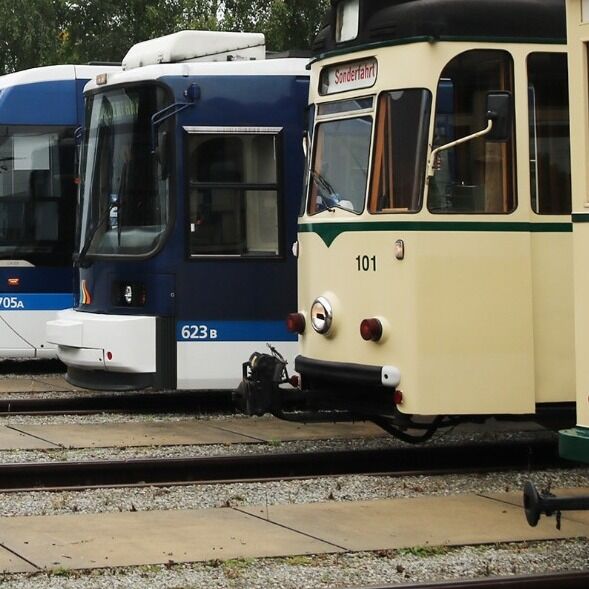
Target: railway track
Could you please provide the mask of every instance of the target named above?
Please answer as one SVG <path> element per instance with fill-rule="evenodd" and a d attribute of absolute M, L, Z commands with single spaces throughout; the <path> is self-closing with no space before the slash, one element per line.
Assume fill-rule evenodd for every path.
<path fill-rule="evenodd" d="M 0 374 L 15 374 L 22 375 L 53 374 L 64 373 L 66 369 L 65 365 L 60 361 L 56 359 L 17 359 L 5 358 L 0 360 Z"/>
<path fill-rule="evenodd" d="M 208 413 L 234 412 L 234 405 L 231 399 L 231 391 L 165 391 L 163 392 L 141 392 L 78 394 L 52 397 L 32 396 L 28 398 L 0 398 L 0 415 L 80 415 L 102 413 L 123 413 L 146 414 L 179 413 L 203 412 Z"/>
<path fill-rule="evenodd" d="M 497 577 L 481 579 L 435 582 L 387 585 L 372 585 L 363 589 L 586 589 L 589 585 L 589 571 L 582 571 L 578 572 L 572 572 L 506 577 Z"/>
<path fill-rule="evenodd" d="M 434 475 L 453 473 L 475 473 L 495 471 L 537 469 L 567 466 L 559 459 L 556 441 L 537 440 L 436 447 L 423 446 L 375 450 L 365 450 L 270 454 L 238 456 L 97 461 L 0 464 L 0 492 L 13 491 L 81 489 L 99 487 L 166 485 L 230 482 L 245 482 L 357 474 L 384 474 L 396 476 L 427 474 Z"/>

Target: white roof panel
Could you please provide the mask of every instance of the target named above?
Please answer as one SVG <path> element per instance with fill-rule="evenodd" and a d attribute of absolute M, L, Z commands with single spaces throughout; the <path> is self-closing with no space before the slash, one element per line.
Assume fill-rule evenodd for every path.
<path fill-rule="evenodd" d="M 177 63 L 199 61 L 226 61 L 230 59 L 265 59 L 265 38 L 263 34 L 253 33 L 241 33 L 185 30 L 169 35 L 138 43 L 131 48 L 123 59 L 122 66 L 124 70 L 128 70 L 149 65 L 165 63 Z"/>
<path fill-rule="evenodd" d="M 79 79 L 84 80 L 90 80 L 100 73 L 107 72 L 115 72 L 120 71 L 121 67 L 107 66 L 67 65 L 57 65 L 34 68 L 20 71 L 0 76 L 0 89 L 11 87 L 18 85 L 54 81 Z"/>

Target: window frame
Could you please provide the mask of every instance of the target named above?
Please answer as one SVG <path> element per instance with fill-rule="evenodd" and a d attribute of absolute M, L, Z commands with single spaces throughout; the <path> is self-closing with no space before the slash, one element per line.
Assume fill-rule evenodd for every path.
<path fill-rule="evenodd" d="M 434 99 L 432 103 L 432 116 L 430 120 L 431 145 L 432 149 L 439 146 L 434 145 L 433 140 L 436 130 L 437 111 L 440 83 L 444 79 L 449 79 L 445 73 L 447 67 L 455 60 L 473 52 L 502 54 L 507 58 L 504 63 L 508 64 L 510 71 L 504 72 L 499 88 L 490 88 L 485 92 L 500 91 L 509 91 L 513 98 L 512 103 L 513 107 L 512 128 L 511 138 L 505 142 L 493 142 L 498 144 L 502 150 L 509 150 L 511 157 L 505 157 L 506 169 L 503 180 L 511 182 L 512 198 L 512 207 L 506 211 L 485 211 L 437 210 L 432 207 L 432 181 L 434 176 L 427 179 L 427 194 L 425 200 L 428 213 L 437 217 L 462 215 L 467 216 L 479 216 L 483 215 L 502 216 L 513 215 L 519 209 L 519 200 L 517 176 L 517 158 L 518 154 L 517 145 L 517 124 L 515 108 L 516 78 L 516 67 L 513 54 L 506 49 L 496 48 L 472 48 L 454 55 L 444 64 L 439 73 Z M 510 87 L 504 87 L 507 80 Z"/>
<path fill-rule="evenodd" d="M 526 54 L 525 65 L 528 94 L 528 133 L 527 137 L 529 150 L 528 167 L 530 178 L 529 186 L 530 194 L 530 207 L 533 214 L 543 217 L 548 216 L 570 215 L 572 210 L 572 187 L 571 180 L 572 156 L 570 146 L 571 135 L 570 130 L 570 98 L 568 90 L 569 69 L 568 64 L 569 60 L 566 51 L 556 51 L 536 50 Z M 538 114 L 537 97 L 536 91 L 533 95 L 534 97 L 533 112 L 530 98 L 531 80 L 530 71 L 532 58 L 540 56 L 558 56 L 565 60 L 565 74 L 568 82 L 564 86 L 567 97 L 566 106 L 568 118 L 568 136 L 566 142 L 569 146 L 568 159 L 568 200 L 566 210 L 557 212 L 541 210 L 547 208 L 546 195 L 542 190 L 539 180 L 539 172 L 546 173 L 545 166 L 540 166 L 538 155 L 538 131 L 537 116 L 534 120 L 534 147 L 532 147 L 532 116 Z M 532 174 L 532 161 L 535 161 L 535 174 Z M 533 187 L 532 179 L 536 180 Z M 535 70 L 536 75 L 540 69 Z M 550 138 L 554 140 L 554 134 Z"/>
<path fill-rule="evenodd" d="M 373 121 L 372 146 L 371 151 L 367 192 L 366 211 L 371 215 L 382 215 L 417 214 L 424 209 L 427 180 L 426 175 L 429 146 L 429 135 L 432 118 L 432 109 L 434 105 L 433 94 L 429 88 L 421 87 L 409 87 L 407 88 L 389 89 L 381 91 L 375 99 L 375 113 Z M 380 149 L 386 152 L 384 141 L 379 144 L 380 135 L 379 130 L 379 124 L 387 125 L 385 120 L 380 118 L 382 109 L 381 100 L 389 94 L 404 91 L 421 91 L 427 94 L 429 105 L 426 119 L 422 128 L 424 134 L 421 158 L 421 176 L 416 179 L 420 184 L 419 206 L 412 210 L 402 207 L 378 210 L 372 205 L 375 198 L 373 194 L 377 161 L 377 150 Z M 384 165 L 391 165 L 393 161 L 384 163 Z"/>
<path fill-rule="evenodd" d="M 77 187 L 75 183 L 76 172 L 73 161 L 62 151 L 67 148 L 65 144 L 70 140 L 73 154 L 75 149 L 75 125 L 69 124 L 2 124 L 3 138 L 9 138 L 11 145 L 11 163 L 10 172 L 13 185 L 15 171 L 30 171 L 27 181 L 29 185 L 24 196 L 15 195 L 13 191 L 0 196 L 0 203 L 23 203 L 29 214 L 36 211 L 37 205 L 47 203 L 57 205 L 56 219 L 57 223 L 57 239 L 46 238 L 16 239 L 1 239 L 0 246 L 5 250 L 0 255 L 0 260 L 24 260 L 36 266 L 59 267 L 71 266 L 71 255 L 76 243 L 75 227 L 76 217 L 75 212 L 77 196 Z M 33 195 L 30 188 L 32 172 L 40 170 L 34 168 L 14 169 L 14 141 L 16 137 L 56 135 L 58 140 L 49 146 L 49 165 L 48 172 L 53 191 L 56 180 L 53 176 L 51 150 L 56 151 L 59 168 L 58 193 L 44 196 Z M 69 222 L 64 210 L 71 211 Z M 72 224 L 68 230 L 63 229 L 66 223 Z M 36 250 L 43 247 L 49 248 L 49 251 Z M 33 247 L 33 251 L 27 251 L 28 246 Z M 61 164 L 67 164 L 63 170 Z M 34 213 L 31 218 L 36 219 Z"/>
<path fill-rule="evenodd" d="M 346 211 L 358 216 L 364 214 L 370 186 L 372 159 L 372 147 L 374 139 L 377 95 L 362 95 L 357 97 L 349 98 L 343 98 L 316 103 L 315 118 L 313 128 L 312 143 L 310 147 L 310 154 L 306 179 L 304 205 L 303 214 L 309 216 L 320 214 L 325 211 L 311 211 L 311 205 L 313 201 L 311 192 L 313 184 L 311 171 L 316 160 L 318 135 L 318 128 L 321 124 L 365 117 L 370 117 L 371 123 L 370 138 L 368 148 L 368 164 L 366 172 L 366 179 L 362 209 L 358 211 L 345 209 Z M 352 103 L 363 100 L 371 100 L 370 106 L 349 109 L 320 114 L 320 107 L 324 105 L 335 106 L 339 104 Z"/>
<path fill-rule="evenodd" d="M 184 223 L 185 245 L 185 259 L 189 262 L 208 261 L 212 260 L 219 261 L 280 261 L 285 259 L 284 235 L 286 231 L 284 217 L 284 186 L 283 175 L 284 127 L 256 126 L 184 126 L 185 137 L 183 161 L 185 185 L 185 219 Z M 272 191 L 276 193 L 277 228 L 277 239 L 278 253 L 259 255 L 217 253 L 192 253 L 190 245 L 191 228 L 190 215 L 191 200 L 190 192 L 193 187 L 238 189 L 244 197 L 246 192 L 251 190 Z M 189 154 L 189 138 L 194 135 L 225 136 L 236 136 L 245 135 L 258 136 L 262 135 L 274 137 L 276 158 L 276 182 L 271 184 L 236 182 L 191 182 L 189 176 L 188 160 Z"/>

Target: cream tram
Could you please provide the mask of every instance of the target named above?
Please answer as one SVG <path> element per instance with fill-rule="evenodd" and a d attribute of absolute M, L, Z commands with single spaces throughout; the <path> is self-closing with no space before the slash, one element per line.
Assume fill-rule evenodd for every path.
<path fill-rule="evenodd" d="M 494 415 L 525 416 L 570 404 L 575 398 L 574 326 L 570 155 L 565 0 L 333 0 L 326 26 L 316 39 L 311 70 L 307 190 L 301 210 L 295 253 L 298 257 L 298 311 L 288 317 L 288 326 L 299 335 L 299 352 L 294 367 L 310 411 L 299 418 L 351 419 L 359 415 L 371 418 L 395 435 L 413 441 L 425 439 L 438 427 L 461 420 Z M 290 392 L 276 385 L 285 374 L 266 357 L 253 356 L 237 396 L 252 414 L 269 410 L 286 417 L 281 400 Z"/>

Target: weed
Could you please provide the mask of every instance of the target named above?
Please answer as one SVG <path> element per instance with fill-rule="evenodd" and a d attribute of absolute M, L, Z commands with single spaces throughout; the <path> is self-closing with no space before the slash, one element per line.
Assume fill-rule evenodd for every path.
<path fill-rule="evenodd" d="M 415 546 L 399 550 L 399 555 L 408 555 L 417 557 L 424 558 L 442 555 L 449 553 L 449 548 L 446 546 Z"/>

